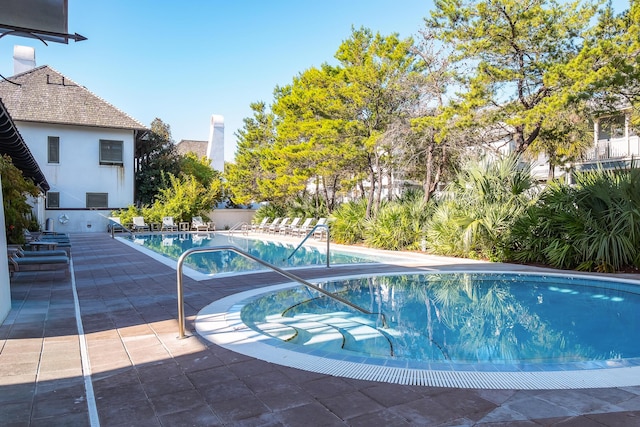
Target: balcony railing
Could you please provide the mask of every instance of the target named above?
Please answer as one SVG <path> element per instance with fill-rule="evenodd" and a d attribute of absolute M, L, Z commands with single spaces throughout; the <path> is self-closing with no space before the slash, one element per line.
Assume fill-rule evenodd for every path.
<path fill-rule="evenodd" d="M 634 157 L 640 157 L 640 137 L 636 136 L 631 136 L 633 137 L 598 141 L 595 147 L 586 153 L 585 160 L 590 162 L 594 161 L 624 159 Z"/>

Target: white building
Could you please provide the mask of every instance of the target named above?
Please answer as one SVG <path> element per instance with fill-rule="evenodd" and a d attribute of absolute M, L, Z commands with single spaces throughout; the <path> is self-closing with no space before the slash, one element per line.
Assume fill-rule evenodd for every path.
<path fill-rule="evenodd" d="M 631 126 L 631 107 L 624 108 L 613 114 L 600 117 L 594 121 L 594 144 L 593 149 L 589 150 L 584 161 L 575 165 L 577 170 L 590 170 L 598 167 L 602 167 L 606 169 L 617 168 L 628 168 L 632 160 L 640 158 L 640 137 L 637 130 Z"/>
<path fill-rule="evenodd" d="M 107 218 L 112 210 L 123 208 L 134 203 L 134 152 L 136 140 L 147 130 L 142 124 L 60 73 L 48 66 L 41 66 L 11 77 L 10 81 L 0 81 L 0 96 L 19 131 L 45 176 L 50 186 L 45 199 L 36 201 L 34 207 L 41 226 L 61 232 L 98 232 L 106 230 Z"/>

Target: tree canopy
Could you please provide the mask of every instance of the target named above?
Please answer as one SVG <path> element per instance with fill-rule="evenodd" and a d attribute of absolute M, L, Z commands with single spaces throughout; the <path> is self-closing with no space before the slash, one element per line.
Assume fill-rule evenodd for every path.
<path fill-rule="evenodd" d="M 564 2 L 553 0 L 437 0 L 417 38 L 400 39 L 397 33 L 385 36 L 364 28 L 352 29 L 350 36 L 338 46 L 333 63 L 310 68 L 296 75 L 289 84 L 275 87 L 272 103 L 252 103 L 253 117 L 245 119 L 244 128 L 239 131 L 235 163 L 228 165 L 226 179 L 231 192 L 240 200 L 270 201 L 283 204 L 309 194 L 319 197 L 330 212 L 340 200 L 366 199 L 366 217 L 375 216 L 385 196 L 392 200 L 397 182 L 422 187 L 427 200 L 443 180 L 447 180 L 463 157 L 477 146 L 500 142 L 513 145 L 516 154 L 545 155 L 551 163 L 550 178 L 554 167 L 579 159 L 593 140 L 591 119 L 601 111 L 619 108 L 623 100 L 638 111 L 639 88 L 640 16 L 638 1 L 632 1 L 630 10 L 615 16 L 610 6 L 589 0 Z"/>

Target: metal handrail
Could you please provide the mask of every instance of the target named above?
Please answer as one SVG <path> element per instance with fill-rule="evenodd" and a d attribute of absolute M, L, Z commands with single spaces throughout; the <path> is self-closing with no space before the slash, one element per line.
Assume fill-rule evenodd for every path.
<path fill-rule="evenodd" d="M 132 237 L 134 236 L 134 232 L 123 225 L 121 224 L 119 224 L 115 223 L 118 225 L 124 230 L 129 233 Z M 114 235 L 114 228 L 116 227 L 111 226 L 110 232 L 111 234 L 111 236 L 112 240 L 115 236 Z"/>
<path fill-rule="evenodd" d="M 194 253 L 209 252 L 213 252 L 225 250 L 234 252 L 244 257 L 252 260 L 268 268 L 285 277 L 317 291 L 364 314 L 381 316 L 383 328 L 387 326 L 386 318 L 383 313 L 372 312 L 361 307 L 351 302 L 301 278 L 293 274 L 239 249 L 233 246 L 214 246 L 212 247 L 194 248 L 186 250 L 179 258 L 177 264 L 177 293 L 178 307 L 179 339 L 185 338 L 185 327 L 184 302 L 182 273 L 184 260 L 190 255 Z"/>
<path fill-rule="evenodd" d="M 316 230 L 318 228 L 325 228 L 327 233 L 327 248 L 326 265 L 328 269 L 330 266 L 330 235 L 329 226 L 326 224 L 316 224 L 309 232 L 301 242 L 292 252 L 287 259 L 288 261 L 295 253 L 306 241 Z"/>
<path fill-rule="evenodd" d="M 235 231 L 239 229 L 244 226 L 248 225 L 248 223 L 243 221 L 244 222 L 239 222 L 233 225 L 228 231 L 231 234 Z"/>

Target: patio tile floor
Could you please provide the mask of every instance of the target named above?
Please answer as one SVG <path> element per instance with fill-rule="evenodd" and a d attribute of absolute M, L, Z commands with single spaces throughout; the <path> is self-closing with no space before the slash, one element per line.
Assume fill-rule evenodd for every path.
<path fill-rule="evenodd" d="M 196 282 L 185 277 L 185 310 L 190 338 L 177 340 L 176 273 L 172 269 L 103 234 L 72 234 L 73 275 L 56 272 L 20 273 L 11 278 L 12 310 L 0 329 L 0 426 L 90 426 L 92 400 L 98 413 L 93 425 L 110 426 L 279 426 L 411 426 L 537 426 L 623 426 L 640 425 L 640 387 L 573 390 L 485 390 L 408 386 L 334 377 L 276 365 L 229 351 L 199 338 L 193 331 L 193 321 L 198 311 L 212 301 L 235 292 L 282 281 L 275 274 L 261 273 Z M 362 266 L 349 266 L 295 271 L 305 278 L 360 272 Z M 80 349 L 83 342 L 76 325 L 73 290 L 76 285 L 88 353 L 84 370 Z M 398 266 L 366 266 L 367 271 L 398 270 Z M 464 269 L 464 259 L 457 268 Z"/>

